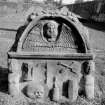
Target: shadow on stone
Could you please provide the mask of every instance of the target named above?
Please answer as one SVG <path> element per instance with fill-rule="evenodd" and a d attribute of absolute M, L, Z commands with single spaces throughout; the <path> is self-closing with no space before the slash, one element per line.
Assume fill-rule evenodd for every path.
<path fill-rule="evenodd" d="M 8 93 L 8 68 L 4 68 L 0 66 L 0 92 Z"/>
<path fill-rule="evenodd" d="M 96 22 L 92 20 L 79 19 L 80 21 L 80 23 L 81 21 L 83 25 L 90 28 L 101 31 L 105 32 L 105 22 Z"/>

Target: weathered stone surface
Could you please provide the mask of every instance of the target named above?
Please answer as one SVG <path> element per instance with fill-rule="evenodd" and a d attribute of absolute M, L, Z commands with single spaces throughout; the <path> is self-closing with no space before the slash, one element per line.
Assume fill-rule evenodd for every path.
<path fill-rule="evenodd" d="M 39 84 L 39 83 L 44 84 L 46 80 L 45 71 L 46 73 L 45 64 L 44 62 L 39 62 L 41 63 L 37 63 L 33 64 L 33 72 L 32 76 L 33 74 L 33 79 L 34 83 Z"/>

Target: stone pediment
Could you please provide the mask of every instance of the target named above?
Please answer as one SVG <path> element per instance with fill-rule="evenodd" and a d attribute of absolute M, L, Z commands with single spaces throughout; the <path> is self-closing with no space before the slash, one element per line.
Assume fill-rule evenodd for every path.
<path fill-rule="evenodd" d="M 88 36 L 86 31 L 87 31 L 78 20 L 74 14 L 68 11 L 68 9 L 65 8 L 61 9 L 57 9 L 53 10 L 51 9 L 45 10 L 41 9 L 38 11 L 33 11 L 35 12 L 31 15 L 35 15 L 33 16 L 29 16 L 33 19 L 32 20 L 27 27 L 21 36 L 19 41 L 18 44 L 17 48 L 17 52 L 33 52 L 37 54 L 37 53 L 44 54 L 42 53 L 52 54 L 56 54 L 60 53 L 64 54 L 77 53 L 82 53 L 89 52 L 87 51 L 91 49 L 90 48 L 88 42 Z"/>

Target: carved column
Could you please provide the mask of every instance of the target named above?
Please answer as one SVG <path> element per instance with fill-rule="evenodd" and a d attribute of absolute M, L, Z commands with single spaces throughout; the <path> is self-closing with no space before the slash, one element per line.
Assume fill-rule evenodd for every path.
<path fill-rule="evenodd" d="M 9 92 L 12 96 L 16 96 L 19 95 L 20 91 L 19 87 L 20 73 L 20 67 L 18 62 L 19 61 L 15 59 L 11 59 L 9 63 L 10 63 L 9 66 L 9 72 L 10 72 L 8 77 L 9 87 Z"/>
<path fill-rule="evenodd" d="M 94 77 L 93 73 L 94 75 L 95 66 L 94 61 L 90 61 L 88 67 L 89 65 L 89 70 L 90 70 L 88 75 L 86 75 L 86 84 L 85 88 L 86 90 L 86 94 L 87 98 L 91 99 L 94 98 Z"/>
<path fill-rule="evenodd" d="M 77 99 L 78 93 L 78 86 L 79 88 L 78 84 L 78 80 L 74 79 L 76 80 L 69 81 L 69 86 L 68 90 L 69 94 L 69 100 L 71 101 L 75 101 Z"/>
<path fill-rule="evenodd" d="M 74 61 L 71 66 L 72 70 L 71 74 L 72 76 L 71 77 L 73 78 L 69 79 L 69 85 L 68 89 L 69 95 L 69 100 L 71 101 L 75 101 L 77 99 L 79 87 L 81 87 L 79 85 L 81 77 L 82 77 L 81 70 L 81 63 L 76 61 Z"/>
<path fill-rule="evenodd" d="M 53 82 L 54 74 L 54 68 L 49 61 L 49 63 L 48 63 L 47 61 L 47 85 L 50 90 L 53 86 Z"/>
<path fill-rule="evenodd" d="M 69 100 L 71 101 L 73 98 L 73 80 L 69 80 L 69 84 L 68 91 Z"/>
<path fill-rule="evenodd" d="M 90 99 L 94 98 L 94 77 L 90 74 L 91 75 L 87 75 L 86 78 L 86 86 L 85 87 L 86 91 L 86 95 L 88 99 Z"/>
<path fill-rule="evenodd" d="M 60 85 L 58 80 L 56 80 L 54 89 L 53 100 L 55 101 L 59 101 L 61 97 L 61 90 L 59 89 L 63 86 Z M 61 86 L 61 87 L 60 88 L 60 86 Z"/>

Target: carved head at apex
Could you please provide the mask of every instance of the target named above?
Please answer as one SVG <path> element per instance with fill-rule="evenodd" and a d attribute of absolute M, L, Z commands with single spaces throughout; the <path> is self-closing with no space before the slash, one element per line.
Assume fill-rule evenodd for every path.
<path fill-rule="evenodd" d="M 57 22 L 50 20 L 52 21 L 48 21 L 48 22 L 44 24 L 43 29 L 43 35 L 45 39 L 49 42 L 55 42 L 57 40 L 58 32 L 59 34 L 58 30 L 59 24 Z"/>

